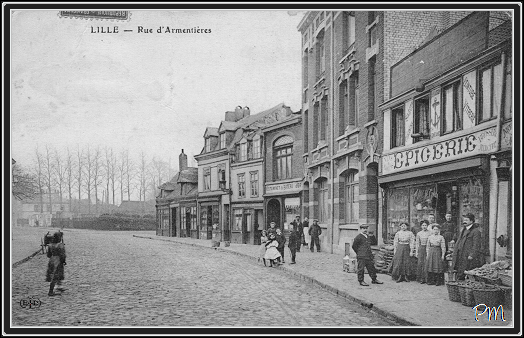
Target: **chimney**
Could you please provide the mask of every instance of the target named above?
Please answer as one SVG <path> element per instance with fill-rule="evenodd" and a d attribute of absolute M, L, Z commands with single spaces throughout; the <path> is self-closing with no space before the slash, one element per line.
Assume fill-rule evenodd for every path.
<path fill-rule="evenodd" d="M 237 106 L 235 109 L 235 122 L 238 121 L 244 117 L 244 116 L 243 113 L 244 115 L 243 108 L 241 106 Z"/>
<path fill-rule="evenodd" d="M 235 112 L 231 111 L 226 111 L 225 114 L 225 121 L 233 122 L 237 121 L 235 119 Z"/>
<path fill-rule="evenodd" d="M 182 172 L 182 171 L 187 169 L 188 166 L 187 161 L 187 155 L 185 154 L 183 148 L 182 151 L 180 155 L 179 156 L 179 171 Z"/>
<path fill-rule="evenodd" d="M 250 111 L 249 107 L 245 106 L 243 109 L 243 117 L 251 116 L 250 115 Z"/>

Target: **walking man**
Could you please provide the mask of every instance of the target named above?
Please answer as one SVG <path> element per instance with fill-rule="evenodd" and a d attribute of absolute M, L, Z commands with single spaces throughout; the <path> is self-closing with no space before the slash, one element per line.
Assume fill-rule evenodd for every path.
<path fill-rule="evenodd" d="M 301 221 L 300 223 L 300 216 L 298 215 L 296 215 L 295 220 L 290 223 L 292 225 L 292 229 L 296 231 L 296 234 L 298 238 L 298 242 L 299 244 L 296 249 L 297 252 L 300 252 L 300 247 L 301 239 L 303 231 L 303 226 Z"/>
<path fill-rule="evenodd" d="M 289 237 L 289 241 L 288 246 L 291 252 L 291 263 L 289 264 L 294 264 L 297 262 L 295 261 L 297 249 L 300 248 L 300 236 L 301 232 L 294 228 L 292 228 Z"/>
<path fill-rule="evenodd" d="M 457 271 L 457 280 L 464 280 L 465 276 L 464 271 L 473 269 L 482 266 L 481 261 L 481 234 L 477 224 L 474 223 L 475 219 L 474 215 L 470 213 L 463 216 L 463 227 L 456 243 L 453 254 L 452 265 L 453 269 Z"/>
<path fill-rule="evenodd" d="M 368 225 L 362 224 L 360 227 L 360 233 L 355 238 L 353 242 L 352 249 L 356 252 L 357 256 L 357 273 L 358 281 L 361 286 L 368 286 L 370 285 L 364 282 L 364 269 L 366 268 L 372 280 L 372 284 L 383 284 L 383 282 L 377 280 L 377 275 L 376 270 L 374 264 L 373 256 L 370 245 L 368 235 Z"/>
<path fill-rule="evenodd" d="M 317 250 L 317 252 L 320 252 L 320 245 L 319 236 L 321 235 L 322 231 L 319 225 L 318 224 L 318 220 L 314 218 L 313 223 L 309 228 L 308 232 L 311 237 L 310 243 L 310 248 L 311 252 L 314 252 L 314 247 L 316 244 Z"/>

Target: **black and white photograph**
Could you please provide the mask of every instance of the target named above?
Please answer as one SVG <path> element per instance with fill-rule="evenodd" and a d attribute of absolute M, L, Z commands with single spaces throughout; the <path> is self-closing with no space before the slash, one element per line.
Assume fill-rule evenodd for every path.
<path fill-rule="evenodd" d="M 521 245 L 519 203 L 521 191 L 515 184 L 514 157 L 521 178 L 520 137 L 513 138 L 515 106 L 517 130 L 521 130 L 520 55 L 521 3 L 428 3 L 396 4 L 339 2 L 328 5 L 305 3 L 240 3 L 222 7 L 205 3 L 114 3 L 7 3 L 3 3 L 4 110 L 6 147 L 3 165 L 6 183 L 3 233 L 5 254 L 3 332 L 7 337 L 23 333 L 116 334 L 222 334 L 346 335 L 436 332 L 521 335 Z"/>

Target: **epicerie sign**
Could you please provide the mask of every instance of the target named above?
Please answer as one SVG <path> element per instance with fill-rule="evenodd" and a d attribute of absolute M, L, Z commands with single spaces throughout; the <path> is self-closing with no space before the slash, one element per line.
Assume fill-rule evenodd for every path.
<path fill-rule="evenodd" d="M 397 152 L 383 156 L 382 161 L 382 173 L 385 174 L 421 167 L 484 153 L 489 153 L 497 150 L 497 142 L 498 144 L 496 125 L 491 128 L 466 135 L 450 139 L 433 144 L 407 150 Z"/>
<path fill-rule="evenodd" d="M 293 192 L 300 191 L 302 188 L 302 182 L 293 182 L 289 183 L 285 183 L 281 184 L 270 185 L 266 187 L 266 191 L 267 193 L 286 192 Z"/>

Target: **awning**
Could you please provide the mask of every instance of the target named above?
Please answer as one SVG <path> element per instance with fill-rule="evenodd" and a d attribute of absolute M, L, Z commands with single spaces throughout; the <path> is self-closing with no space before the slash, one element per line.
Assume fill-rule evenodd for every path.
<path fill-rule="evenodd" d="M 378 183 L 381 184 L 387 183 L 395 181 L 399 181 L 411 179 L 418 177 L 440 174 L 444 174 L 448 172 L 458 170 L 470 168 L 475 168 L 482 167 L 483 170 L 487 170 L 487 162 L 484 158 L 480 157 L 472 158 L 455 162 L 429 167 L 421 169 L 412 170 L 396 174 L 392 174 L 385 176 L 378 176 Z"/>

